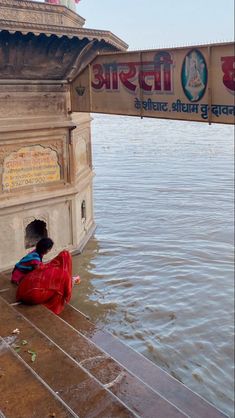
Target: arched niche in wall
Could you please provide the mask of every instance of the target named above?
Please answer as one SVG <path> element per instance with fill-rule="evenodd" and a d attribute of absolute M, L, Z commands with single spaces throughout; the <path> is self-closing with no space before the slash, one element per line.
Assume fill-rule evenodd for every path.
<path fill-rule="evenodd" d="M 48 236 L 47 225 L 45 221 L 39 219 L 35 219 L 26 226 L 25 231 L 25 247 L 26 249 L 34 247 L 39 240 L 43 238 L 47 238 Z"/>

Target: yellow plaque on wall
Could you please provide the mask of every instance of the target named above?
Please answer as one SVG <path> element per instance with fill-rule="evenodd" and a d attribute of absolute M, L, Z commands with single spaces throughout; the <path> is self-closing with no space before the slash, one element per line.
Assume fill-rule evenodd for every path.
<path fill-rule="evenodd" d="M 40 185 L 47 183 L 55 182 L 61 180 L 60 168 L 57 152 L 51 149 L 51 148 L 38 145 L 32 145 L 34 146 L 23 147 L 5 157 L 3 164 L 2 187 L 3 191 L 9 191 L 13 189 L 29 186 Z"/>

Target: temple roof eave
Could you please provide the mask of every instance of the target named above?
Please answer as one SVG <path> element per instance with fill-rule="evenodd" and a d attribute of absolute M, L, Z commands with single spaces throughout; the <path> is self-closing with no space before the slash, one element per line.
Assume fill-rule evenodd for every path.
<path fill-rule="evenodd" d="M 37 36 L 38 35 L 43 34 L 49 37 L 49 36 L 54 35 L 60 38 L 61 37 L 65 36 L 69 38 L 74 38 L 82 39 L 86 38 L 90 41 L 96 40 L 105 42 L 113 46 L 119 50 L 124 51 L 128 50 L 128 45 L 110 31 L 91 29 L 57 26 L 51 26 L 34 23 L 7 21 L 3 19 L 0 19 L 0 32 L 5 30 L 11 33 L 21 32 L 24 35 L 31 33 Z"/>
<path fill-rule="evenodd" d="M 7 80 L 11 83 L 15 80 L 37 82 L 50 81 L 54 82 L 63 80 L 69 82 L 75 78 L 94 58 L 97 54 L 106 52 L 127 51 L 128 45 L 110 31 L 84 28 L 85 19 L 66 7 L 45 3 L 23 0 L 0 0 L 0 82 Z"/>
<path fill-rule="evenodd" d="M 30 26 L 22 23 L 16 26 L 2 25 L 0 32 L 0 79 L 1 83 L 7 80 L 12 83 L 16 80 L 23 80 L 29 84 L 29 81 L 40 83 L 46 81 L 51 82 L 60 82 L 64 81 L 71 82 L 87 65 L 93 61 L 97 54 L 107 52 L 121 52 L 126 49 L 124 44 L 116 37 L 111 32 L 79 28 L 71 29 L 60 27 L 45 31 L 41 24 Z"/>

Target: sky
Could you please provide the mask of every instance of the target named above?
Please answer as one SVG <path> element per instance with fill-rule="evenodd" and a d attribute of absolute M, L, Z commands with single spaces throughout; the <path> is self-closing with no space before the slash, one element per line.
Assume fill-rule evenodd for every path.
<path fill-rule="evenodd" d="M 98 29 L 109 30 L 126 42 L 131 50 L 187 45 L 194 45 L 208 43 L 232 41 L 234 38 L 234 0 L 137 0 L 81 0 L 77 7 L 77 13 L 87 20 L 84 27 Z"/>

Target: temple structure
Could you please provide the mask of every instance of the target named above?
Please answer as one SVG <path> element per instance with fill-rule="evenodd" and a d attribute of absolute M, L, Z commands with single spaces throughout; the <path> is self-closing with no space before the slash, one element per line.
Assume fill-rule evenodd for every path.
<path fill-rule="evenodd" d="M 76 4 L 77 4 L 81 1 L 79 0 L 45 0 L 46 3 L 53 4 L 62 5 L 70 9 L 71 10 L 76 11 Z"/>
<path fill-rule="evenodd" d="M 73 252 L 80 251 L 94 231 L 95 226 L 93 217 L 92 186 L 93 173 L 91 151 L 90 114 L 71 113 L 69 84 L 100 51 L 112 51 L 127 50 L 127 45 L 110 32 L 83 28 L 85 22 L 83 18 L 64 6 L 20 0 L 0 0 L 0 270 L 11 268 L 14 263 L 42 237 L 51 236 L 55 242 L 55 253 L 64 248 Z"/>

